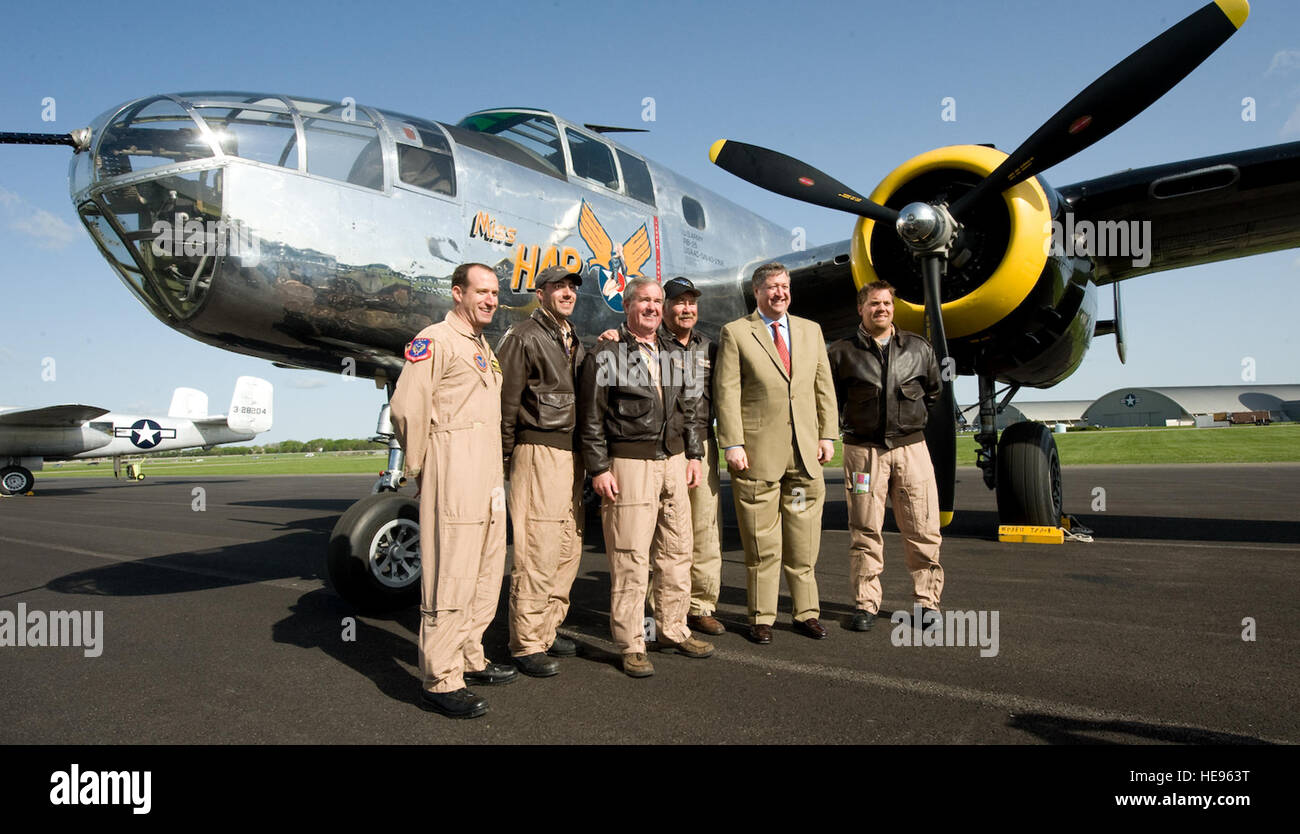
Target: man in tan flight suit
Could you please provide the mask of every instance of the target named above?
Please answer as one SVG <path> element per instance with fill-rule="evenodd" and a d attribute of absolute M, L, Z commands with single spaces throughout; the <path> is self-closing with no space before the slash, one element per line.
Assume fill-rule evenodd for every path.
<path fill-rule="evenodd" d="M 419 646 L 423 707 L 454 718 L 474 718 L 487 712 L 487 703 L 465 686 L 507 683 L 517 677 L 513 666 L 488 663 L 480 640 L 495 613 L 504 568 L 506 511 L 501 466 L 500 368 L 481 331 L 490 323 L 499 301 L 497 275 L 484 264 L 463 264 L 454 270 L 452 284 L 453 307 L 443 322 L 424 328 L 407 347 L 405 364 L 390 402 L 393 428 L 404 450 L 406 475 L 417 480 L 419 501 L 422 589 Z"/>
<path fill-rule="evenodd" d="M 579 567 L 582 548 L 582 468 L 573 451 L 576 422 L 575 377 L 585 354 L 571 320 L 582 278 L 559 265 L 542 270 L 535 283 L 539 306 L 528 319 L 511 327 L 497 347 L 502 371 L 502 447 L 510 482 L 509 508 L 515 533 L 510 598 L 510 647 L 513 662 L 520 671 L 535 678 L 558 674 L 560 664 L 552 658 L 576 655 L 576 643 L 556 632 L 569 608 L 569 593 Z"/>
<path fill-rule="evenodd" d="M 623 296 L 626 319 L 618 341 L 601 341 L 584 361 L 579 388 L 579 433 L 584 464 L 593 477 L 593 489 L 602 496 L 602 520 L 611 575 L 611 634 L 623 656 L 623 670 L 631 677 L 647 677 L 655 672 L 645 653 L 644 610 L 651 556 L 655 560 L 654 605 L 659 645 L 695 659 L 713 655 L 714 646 L 692 637 L 686 619 L 690 604 L 692 533 L 688 489 L 699 485 L 703 447 L 695 417 L 696 399 L 685 390 L 684 350 L 656 331 L 662 319 L 663 291 L 654 279 L 639 277 L 628 281 Z"/>

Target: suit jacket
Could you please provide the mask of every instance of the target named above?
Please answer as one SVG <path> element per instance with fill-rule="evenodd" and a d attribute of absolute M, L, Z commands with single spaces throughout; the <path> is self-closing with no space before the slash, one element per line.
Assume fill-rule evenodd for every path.
<path fill-rule="evenodd" d="M 780 481 L 785 473 L 793 434 L 796 458 L 810 478 L 821 470 L 817 460 L 818 440 L 838 436 L 838 411 L 824 337 L 817 322 L 789 315 L 792 371 L 788 376 L 772 339 L 757 310 L 749 316 L 732 322 L 722 327 L 713 381 L 718 440 L 720 447 L 744 445 L 749 462 L 748 477 L 768 481 Z"/>

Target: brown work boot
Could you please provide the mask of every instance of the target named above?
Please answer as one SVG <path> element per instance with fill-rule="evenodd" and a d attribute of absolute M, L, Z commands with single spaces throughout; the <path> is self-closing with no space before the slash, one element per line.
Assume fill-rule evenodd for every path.
<path fill-rule="evenodd" d="M 713 636 L 724 634 L 726 630 L 725 626 L 711 614 L 703 614 L 699 615 L 689 615 L 687 619 L 687 626 L 693 630 Z"/>
<path fill-rule="evenodd" d="M 661 635 L 658 641 L 661 650 L 670 648 L 685 656 L 695 658 L 707 658 L 714 654 L 714 644 L 690 637 L 679 643 L 673 641 Z"/>
<path fill-rule="evenodd" d="M 623 655 L 623 670 L 627 675 L 635 678 L 648 677 L 654 675 L 654 667 L 644 652 L 632 652 Z"/>

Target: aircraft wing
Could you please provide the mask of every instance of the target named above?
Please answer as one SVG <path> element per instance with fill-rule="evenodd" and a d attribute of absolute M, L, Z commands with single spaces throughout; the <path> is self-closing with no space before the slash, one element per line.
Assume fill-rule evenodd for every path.
<path fill-rule="evenodd" d="M 74 427 L 107 413 L 108 409 L 93 407 L 77 404 L 67 404 L 35 409 L 0 412 L 0 425 L 11 426 L 52 427 Z"/>
<path fill-rule="evenodd" d="M 1086 220 L 1096 224 L 1106 221 L 1150 221 L 1151 238 L 1147 243 L 1150 262 L 1144 264 L 1131 253 L 1094 257 L 1098 286 L 1148 273 L 1300 246 L 1300 142 L 1296 142 L 1131 170 L 1059 188 L 1076 223 Z"/>

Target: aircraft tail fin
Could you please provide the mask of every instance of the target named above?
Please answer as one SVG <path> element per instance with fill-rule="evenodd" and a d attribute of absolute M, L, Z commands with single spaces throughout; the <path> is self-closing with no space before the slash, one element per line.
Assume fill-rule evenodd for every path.
<path fill-rule="evenodd" d="M 263 379 L 247 376 L 241 376 L 237 380 L 226 419 L 229 427 L 235 431 L 259 433 L 269 430 L 272 425 L 272 410 L 273 388 L 271 383 Z"/>
<path fill-rule="evenodd" d="M 171 403 L 167 416 L 174 418 L 200 420 L 208 416 L 208 396 L 203 392 L 192 388 L 178 387 L 174 391 Z"/>

